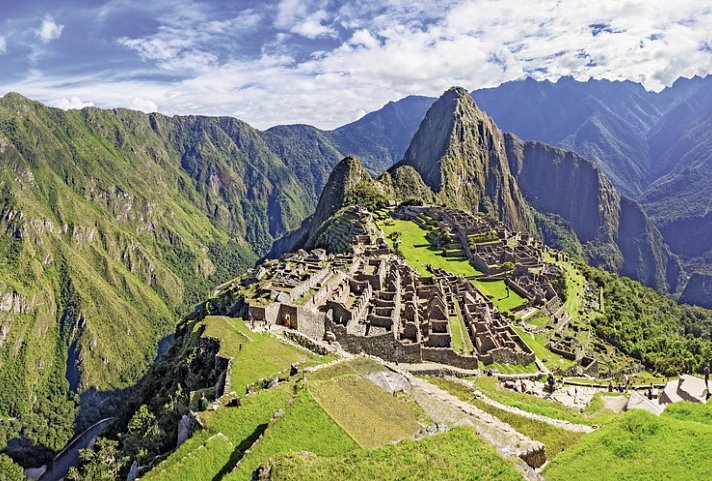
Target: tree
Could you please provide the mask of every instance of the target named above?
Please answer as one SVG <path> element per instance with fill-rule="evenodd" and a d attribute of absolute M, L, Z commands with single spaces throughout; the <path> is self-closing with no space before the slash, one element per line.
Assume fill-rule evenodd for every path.
<path fill-rule="evenodd" d="M 24 481 L 24 472 L 22 468 L 18 465 L 14 463 L 12 459 L 8 456 L 4 454 L 0 454 L 0 481 Z"/>
<path fill-rule="evenodd" d="M 115 481 L 117 478 L 125 459 L 118 456 L 118 441 L 102 438 L 97 441 L 95 449 L 84 449 L 80 450 L 80 459 L 81 465 L 80 469 L 73 467 L 66 478 L 73 481 Z"/>
<path fill-rule="evenodd" d="M 131 419 L 128 425 L 128 430 L 123 440 L 123 452 L 130 457 L 135 459 L 140 463 L 147 461 L 153 453 L 157 452 L 159 449 L 164 437 L 164 433 L 160 428 L 155 416 L 146 405 L 142 405 L 136 412 Z"/>

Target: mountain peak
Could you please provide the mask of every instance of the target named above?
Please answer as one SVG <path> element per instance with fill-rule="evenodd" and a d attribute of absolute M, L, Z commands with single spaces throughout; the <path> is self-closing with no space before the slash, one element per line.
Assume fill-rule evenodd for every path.
<path fill-rule="evenodd" d="M 459 86 L 447 90 L 428 110 L 402 161 L 391 169 L 392 172 L 402 165 L 411 165 L 422 177 L 424 182 L 448 205 L 472 211 L 485 211 L 498 216 L 511 227 L 528 232 L 531 226 L 528 210 L 511 176 L 504 148 L 503 134 L 486 114 L 480 110 L 468 92 Z"/>

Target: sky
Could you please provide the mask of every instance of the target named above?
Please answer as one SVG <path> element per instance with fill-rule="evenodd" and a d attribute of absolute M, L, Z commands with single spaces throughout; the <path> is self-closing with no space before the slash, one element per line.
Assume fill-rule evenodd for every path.
<path fill-rule="evenodd" d="M 328 129 L 349 123 L 393 100 L 410 95 L 437 96 L 454 84 L 473 90 L 527 77 L 554 80 L 567 74 L 577 79 L 600 78 L 641 82 L 648 90 L 660 90 L 680 77 L 712 74 L 712 3 L 707 0 L 423 0 L 419 1 L 381 0 L 342 1 L 338 0 L 0 0 L 0 96 L 12 91 L 59 108 L 122 107 L 168 114 L 230 115 L 263 129 L 280 124 L 305 123 Z"/>

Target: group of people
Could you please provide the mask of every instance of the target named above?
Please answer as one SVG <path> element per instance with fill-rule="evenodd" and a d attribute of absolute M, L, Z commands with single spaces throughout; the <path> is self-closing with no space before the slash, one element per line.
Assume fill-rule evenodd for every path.
<path fill-rule="evenodd" d="M 270 330 L 271 325 L 267 319 L 257 320 L 256 320 L 252 314 L 250 314 L 249 319 L 250 325 L 253 330 L 257 327 L 257 326 L 258 321 L 265 330 Z"/>

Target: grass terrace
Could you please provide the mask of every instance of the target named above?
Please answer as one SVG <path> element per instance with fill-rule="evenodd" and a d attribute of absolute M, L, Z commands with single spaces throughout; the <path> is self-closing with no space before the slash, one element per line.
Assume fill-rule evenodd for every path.
<path fill-rule="evenodd" d="M 255 383 L 260 379 L 265 379 L 288 371 L 292 363 L 299 363 L 305 365 L 311 365 L 328 360 L 329 358 L 318 356 L 300 348 L 279 340 L 267 333 L 255 333 L 250 331 L 243 320 L 219 316 L 209 316 L 203 321 L 206 326 L 204 336 L 220 339 L 221 343 L 220 355 L 233 360 L 229 374 L 231 381 L 231 389 L 241 394 L 245 391 L 247 385 Z"/>
<path fill-rule="evenodd" d="M 644 481 L 709 479 L 712 472 L 712 426 L 688 421 L 683 421 L 664 415 L 657 417 L 645 411 L 635 410 L 619 415 L 611 422 L 583 438 L 580 443 L 562 454 L 546 467 L 544 474 L 547 481 L 568 481 L 574 479 L 582 479 L 582 474 L 588 481 L 629 480 Z"/>
<path fill-rule="evenodd" d="M 261 463 L 277 455 L 294 454 L 304 451 L 320 456 L 332 456 L 341 455 L 360 448 L 355 441 L 342 429 L 335 422 L 320 406 L 308 390 L 302 388 L 287 409 L 283 417 L 273 422 L 266 430 L 263 437 L 242 460 L 236 470 L 225 477 L 224 481 L 236 481 L 249 480 L 252 474 Z"/>
<path fill-rule="evenodd" d="M 507 312 L 524 304 L 527 300 L 510 288 L 507 294 L 507 287 L 504 281 L 480 281 L 476 279 L 471 282 L 482 292 L 482 293 L 492 300 L 499 310 L 503 312 Z"/>
<path fill-rule="evenodd" d="M 418 441 L 407 440 L 395 445 L 386 446 L 380 449 L 357 451 L 340 457 L 322 458 L 311 456 L 293 456 L 277 460 L 273 466 L 270 478 L 274 481 L 330 481 L 337 479 L 356 481 L 403 481 L 407 480 L 438 481 L 446 479 L 476 481 L 522 481 L 522 477 L 509 462 L 478 436 L 475 429 L 470 427 L 455 427 L 448 432 Z"/>
<path fill-rule="evenodd" d="M 591 404 L 582 413 L 577 409 L 566 406 L 553 400 L 548 400 L 527 394 L 515 392 L 507 389 L 501 388 L 496 378 L 481 376 L 476 379 L 475 384 L 476 388 L 491 399 L 505 405 L 518 408 L 524 411 L 575 423 L 591 425 L 604 423 L 615 415 L 611 412 L 603 409 L 600 401 L 595 397 Z"/>
<path fill-rule="evenodd" d="M 462 384 L 451 380 L 440 378 L 429 378 L 429 381 L 464 401 L 469 403 L 509 424 L 517 431 L 531 438 L 542 442 L 545 446 L 548 460 L 552 459 L 565 450 L 579 442 L 584 434 L 563 430 L 544 422 L 530 419 L 523 416 L 511 413 L 495 407 L 479 399 L 474 398 L 471 390 Z"/>

